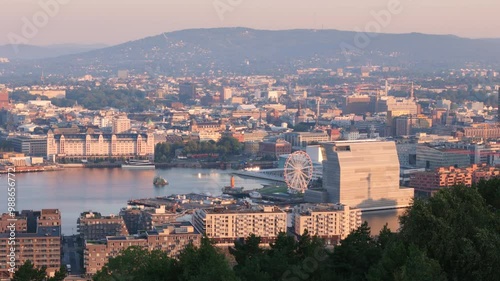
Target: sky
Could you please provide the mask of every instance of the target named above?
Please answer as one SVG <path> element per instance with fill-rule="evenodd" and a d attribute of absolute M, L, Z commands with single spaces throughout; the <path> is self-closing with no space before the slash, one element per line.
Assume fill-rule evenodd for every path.
<path fill-rule="evenodd" d="M 370 28 L 385 33 L 403 33 L 416 32 L 432 34 L 450 34 L 470 38 L 500 38 L 500 1 L 496 0 L 256 0 L 0 0 L 0 45 L 11 43 L 21 43 L 35 45 L 70 44 L 102 44 L 111 45 L 172 31 L 195 28 L 232 27 L 244 27 L 273 30 L 302 28 L 307 29 L 331 29 L 365 31 Z M 381 18 L 374 15 L 387 15 Z"/>

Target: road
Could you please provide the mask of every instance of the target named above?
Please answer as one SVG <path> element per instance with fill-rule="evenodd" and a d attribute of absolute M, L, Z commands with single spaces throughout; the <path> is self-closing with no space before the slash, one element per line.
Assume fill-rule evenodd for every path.
<path fill-rule="evenodd" d="M 72 278 L 74 277 L 79 277 L 83 274 L 83 270 L 81 266 L 82 262 L 79 252 L 81 252 L 81 248 L 76 241 L 77 236 L 63 236 L 63 248 L 62 265 L 71 265 L 71 270 L 69 278 L 65 279 L 66 280 L 81 280 Z M 82 281 L 86 279 L 81 279 Z"/>

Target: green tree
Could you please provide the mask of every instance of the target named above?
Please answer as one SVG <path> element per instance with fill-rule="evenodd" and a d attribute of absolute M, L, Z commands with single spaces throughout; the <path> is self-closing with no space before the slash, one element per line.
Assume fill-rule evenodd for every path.
<path fill-rule="evenodd" d="M 248 280 L 248 281 L 255 280 L 272 280 L 269 274 L 263 270 L 261 264 L 263 261 L 264 253 L 265 251 L 260 247 L 261 239 L 253 234 L 243 240 L 239 240 L 235 241 L 235 246 L 232 248 L 230 248 L 230 252 L 234 257 L 237 263 L 237 265 L 233 268 L 237 276 L 243 281 Z"/>
<path fill-rule="evenodd" d="M 14 274 L 12 280 L 13 281 L 45 281 L 47 276 L 46 272 L 46 268 L 47 267 L 43 266 L 40 268 L 35 268 L 33 263 L 29 260 L 27 260 L 24 264 L 20 266 Z"/>
<path fill-rule="evenodd" d="M 422 251 L 417 247 L 411 244 L 408 248 L 401 240 L 397 240 L 390 243 L 385 250 L 381 259 L 378 263 L 371 267 L 367 276 L 367 280 L 372 281 L 445 281 L 446 277 L 439 264 L 436 260 L 431 259 Z"/>
<path fill-rule="evenodd" d="M 500 179 L 496 178 L 488 181 L 480 181 L 476 186 L 480 194 L 486 202 L 488 204 L 498 210 L 500 210 Z"/>
<path fill-rule="evenodd" d="M 177 264 L 177 261 L 168 257 L 166 253 L 158 250 L 151 251 L 137 247 L 130 247 L 116 257 L 110 259 L 106 265 L 93 277 L 93 281 L 141 281 L 145 280 L 152 281 L 174 281 L 179 280 L 180 269 Z"/>
<path fill-rule="evenodd" d="M 377 242 L 370 234 L 370 229 L 365 221 L 361 226 L 346 237 L 334 250 L 328 261 L 329 274 L 332 278 L 326 280 L 350 280 L 355 281 L 362 280 L 366 280 L 366 276 L 371 266 L 379 261 L 382 255 L 382 251 Z"/>
<path fill-rule="evenodd" d="M 236 138 L 229 136 L 223 136 L 217 143 L 217 145 L 218 151 L 222 154 L 236 155 L 241 153 L 243 148 L 243 146 Z"/>
<path fill-rule="evenodd" d="M 232 281 L 237 280 L 236 276 L 223 253 L 220 253 L 211 243 L 208 238 L 203 237 L 199 248 L 197 248 L 192 245 L 188 245 L 184 251 L 179 256 L 179 264 L 182 272 L 179 277 L 179 280 L 184 281 Z"/>
<path fill-rule="evenodd" d="M 438 261 L 449 280 L 498 280 L 498 266 L 500 262 L 500 218 L 485 201 L 476 189 L 464 186 L 442 189 L 427 201 L 416 200 L 413 205 L 400 220 L 401 224 L 400 234 L 403 242 L 409 244 L 414 244 L 432 259 Z"/>
<path fill-rule="evenodd" d="M 61 266 L 59 270 L 55 272 L 55 274 L 54 276 L 47 279 L 47 281 L 62 281 L 66 278 L 68 274 L 66 266 Z"/>

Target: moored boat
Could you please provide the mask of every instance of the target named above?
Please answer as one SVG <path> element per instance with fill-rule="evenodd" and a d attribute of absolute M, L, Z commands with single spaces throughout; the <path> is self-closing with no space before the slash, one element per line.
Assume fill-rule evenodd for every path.
<path fill-rule="evenodd" d="M 130 159 L 132 160 L 128 160 L 124 165 L 123 163 L 121 167 L 125 169 L 155 169 L 155 164 L 151 162 L 148 160 L 136 160 Z"/>

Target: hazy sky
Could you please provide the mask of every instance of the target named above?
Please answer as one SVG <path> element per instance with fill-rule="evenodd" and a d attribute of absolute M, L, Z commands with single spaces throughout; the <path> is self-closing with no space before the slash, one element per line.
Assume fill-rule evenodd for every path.
<path fill-rule="evenodd" d="M 394 33 L 416 32 L 438 34 L 453 34 L 464 37 L 476 38 L 493 37 L 500 38 L 500 0 L 0 0 L 0 44 L 8 43 L 15 38 L 29 44 L 41 45 L 67 43 L 80 43 L 93 44 L 98 43 L 115 44 L 165 32 L 191 28 L 222 27 L 231 27 L 238 26 L 262 29 L 322 28 L 346 30 L 364 29 L 373 18 L 372 13 L 386 10 L 389 2 L 400 2 L 402 13 L 393 14 L 389 24 L 382 28 L 381 32 Z M 45 13 L 39 3 L 47 3 L 56 1 L 67 3 L 58 5 L 58 11 L 44 18 Z M 39 29 L 24 36 L 22 31 L 26 20 L 32 24 L 34 15 L 38 22 Z"/>

